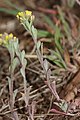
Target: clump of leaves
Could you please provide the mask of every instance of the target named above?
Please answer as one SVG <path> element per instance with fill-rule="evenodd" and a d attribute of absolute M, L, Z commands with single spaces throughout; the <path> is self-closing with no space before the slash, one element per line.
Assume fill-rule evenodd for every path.
<path fill-rule="evenodd" d="M 52 62 L 50 63 L 52 63 L 58 66 L 58 67 L 66 69 L 67 66 L 66 65 L 63 54 L 64 54 L 64 50 L 62 44 L 61 43 L 62 41 L 60 40 L 64 38 L 62 37 L 64 37 L 62 32 L 59 26 L 58 28 L 58 25 L 55 25 L 53 21 L 47 16 L 44 15 L 44 20 L 50 27 L 54 32 L 53 34 L 45 31 L 40 31 L 39 29 L 39 37 L 42 37 L 44 33 L 45 38 L 46 37 L 50 36 L 49 37 L 51 38 L 51 42 L 50 40 L 51 44 L 53 41 L 54 45 L 53 47 L 54 49 L 55 50 L 51 49 L 49 49 L 50 55 L 46 55 L 46 58 Z M 67 25 L 65 27 L 65 33 L 67 31 L 67 27 L 68 25 L 65 20 L 63 21 L 65 21 L 65 24 L 63 25 Z M 67 34 L 68 36 L 68 31 Z M 63 18 L 64 19 L 64 16 Z"/>
<path fill-rule="evenodd" d="M 64 51 L 62 46 L 61 43 L 60 38 L 61 40 L 62 35 L 59 28 L 57 27 L 59 26 L 55 26 L 55 32 L 54 36 L 55 46 L 55 50 L 50 50 L 52 49 L 49 50 L 51 54 L 52 55 L 48 55 L 47 58 L 52 61 L 52 62 L 58 66 L 66 69 L 66 64 L 64 60 L 63 55 Z"/>

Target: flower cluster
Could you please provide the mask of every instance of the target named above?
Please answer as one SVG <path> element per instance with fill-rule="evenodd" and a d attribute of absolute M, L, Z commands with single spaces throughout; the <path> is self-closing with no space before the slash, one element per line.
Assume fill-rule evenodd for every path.
<path fill-rule="evenodd" d="M 28 20 L 29 21 L 33 21 L 34 20 L 34 16 L 33 16 L 31 11 L 27 10 L 23 12 L 18 12 L 17 16 L 16 16 L 18 20 L 20 20 L 21 23 L 23 23 L 23 21 Z"/>
<path fill-rule="evenodd" d="M 17 18 L 21 20 L 25 18 L 30 18 L 32 16 L 32 12 L 27 10 L 23 12 L 18 12 L 17 17 Z"/>
<path fill-rule="evenodd" d="M 0 34 L 0 45 L 5 45 L 9 43 L 9 41 L 14 40 L 16 40 L 16 36 L 15 38 L 12 33 L 9 34 L 5 33 L 4 34 Z"/>
<path fill-rule="evenodd" d="M 29 32 L 33 39 L 34 41 L 34 39 L 37 40 L 37 30 L 34 26 L 33 23 L 35 18 L 31 11 L 25 10 L 27 11 L 21 12 L 19 12 L 16 17 L 17 17 L 18 21 L 19 19 L 21 23 L 28 32 Z"/>

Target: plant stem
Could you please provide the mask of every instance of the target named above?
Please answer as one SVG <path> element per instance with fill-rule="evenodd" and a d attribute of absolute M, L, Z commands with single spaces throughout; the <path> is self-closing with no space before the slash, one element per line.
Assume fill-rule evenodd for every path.
<path fill-rule="evenodd" d="M 13 82 L 14 76 L 13 78 L 12 66 L 10 69 L 10 80 L 9 85 L 10 97 L 10 109 L 12 116 L 13 120 L 19 120 L 17 113 L 13 111 L 14 107 L 14 100 L 13 91 L 14 93 L 13 88 Z"/>
<path fill-rule="evenodd" d="M 27 91 L 27 86 L 26 88 L 27 82 L 25 76 L 24 79 L 24 92 L 25 98 L 24 96 L 25 99 L 26 107 L 27 109 L 28 104 Z"/>
<path fill-rule="evenodd" d="M 14 107 L 13 100 L 13 76 L 12 78 L 13 75 L 11 73 L 11 79 L 9 87 L 10 95 L 10 109 L 12 113 Z"/>

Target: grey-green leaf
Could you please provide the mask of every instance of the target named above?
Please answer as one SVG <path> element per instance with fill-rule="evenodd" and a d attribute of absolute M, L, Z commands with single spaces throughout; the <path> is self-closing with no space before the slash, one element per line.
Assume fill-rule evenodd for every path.
<path fill-rule="evenodd" d="M 14 58 L 11 65 L 12 69 L 13 73 L 15 69 L 20 63 L 17 57 L 15 58 Z"/>

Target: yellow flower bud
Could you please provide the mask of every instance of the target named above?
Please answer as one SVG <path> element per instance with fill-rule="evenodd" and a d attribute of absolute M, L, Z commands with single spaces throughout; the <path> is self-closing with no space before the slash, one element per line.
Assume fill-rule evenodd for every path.
<path fill-rule="evenodd" d="M 27 10 L 25 12 L 27 16 L 31 16 L 32 14 L 32 12 Z"/>
<path fill-rule="evenodd" d="M 9 40 L 10 41 L 14 42 L 12 41 L 16 40 L 16 36 L 15 38 L 12 33 L 9 34 L 5 33 L 4 34 L 0 34 L 1 38 L 0 39 L 0 45 L 4 44 L 3 45 L 9 44 Z"/>
<path fill-rule="evenodd" d="M 22 19 L 23 20 L 26 18 L 31 18 L 32 14 L 32 12 L 27 10 L 23 12 L 19 12 L 16 16 L 18 20 L 19 19 L 22 23 Z"/>
<path fill-rule="evenodd" d="M 19 15 L 18 14 L 16 15 L 17 19 L 19 19 Z"/>
<path fill-rule="evenodd" d="M 33 14 L 31 17 L 31 21 L 34 21 L 35 17 Z"/>
<path fill-rule="evenodd" d="M 18 38 L 14 37 L 14 41 L 15 40 Z"/>
<path fill-rule="evenodd" d="M 2 35 L 3 34 L 0 34 L 0 38 Z"/>
<path fill-rule="evenodd" d="M 5 37 L 6 42 L 9 38 L 9 36 L 7 34 Z"/>
<path fill-rule="evenodd" d="M 9 35 L 9 38 L 13 38 L 13 34 L 11 32 Z"/>

